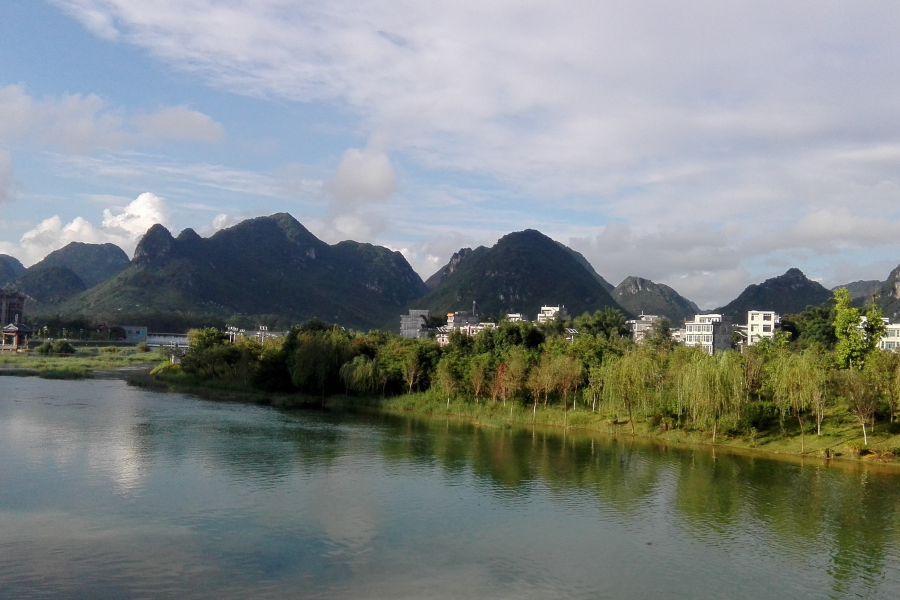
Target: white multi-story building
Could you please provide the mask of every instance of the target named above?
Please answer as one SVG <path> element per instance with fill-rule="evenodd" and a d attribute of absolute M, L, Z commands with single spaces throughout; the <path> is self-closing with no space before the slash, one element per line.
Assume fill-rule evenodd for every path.
<path fill-rule="evenodd" d="M 527 320 L 522 313 L 509 313 L 507 316 L 507 320 L 511 323 L 525 322 Z"/>
<path fill-rule="evenodd" d="M 780 327 L 781 317 L 773 311 L 752 310 L 748 311 L 746 337 L 746 345 L 753 345 L 764 339 L 773 339 L 776 328 Z"/>
<path fill-rule="evenodd" d="M 472 338 L 485 329 L 493 329 L 497 327 L 497 323 L 487 322 L 477 323 L 466 324 L 459 327 L 454 327 L 446 326 L 438 328 L 435 339 L 441 347 L 449 344 L 450 336 L 453 331 L 457 331 Z"/>
<path fill-rule="evenodd" d="M 883 350 L 900 351 L 900 323 L 896 324 L 887 324 L 884 336 L 878 341 L 878 347 Z"/>
<path fill-rule="evenodd" d="M 538 323 L 546 323 L 554 320 L 558 316 L 561 320 L 565 320 L 567 317 L 567 311 L 564 305 L 560 305 L 558 306 L 542 306 L 541 310 L 537 317 Z"/>
<path fill-rule="evenodd" d="M 659 321 L 661 317 L 657 315 L 646 315 L 642 314 L 636 319 L 626 321 L 626 325 L 632 333 L 632 337 L 635 343 L 639 344 L 643 343 L 645 337 L 651 333 L 655 324 Z"/>
<path fill-rule="evenodd" d="M 730 349 L 732 344 L 732 325 L 730 321 L 724 320 L 721 314 L 707 314 L 703 315 L 695 315 L 694 320 L 685 322 L 684 333 L 684 346 L 700 346 L 709 354 Z"/>

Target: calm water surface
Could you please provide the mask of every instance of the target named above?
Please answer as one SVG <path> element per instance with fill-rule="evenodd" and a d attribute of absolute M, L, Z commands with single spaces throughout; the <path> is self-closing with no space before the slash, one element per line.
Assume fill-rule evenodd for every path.
<path fill-rule="evenodd" d="M 4 377 L 0 378 L 0 597 L 5 598 L 558 598 L 900 598 L 900 475 L 876 469 L 827 467 L 597 438 L 520 430 L 500 430 L 382 416 L 277 411 L 270 408 L 210 402 L 184 395 L 147 392 L 114 380 L 64 382 Z"/>

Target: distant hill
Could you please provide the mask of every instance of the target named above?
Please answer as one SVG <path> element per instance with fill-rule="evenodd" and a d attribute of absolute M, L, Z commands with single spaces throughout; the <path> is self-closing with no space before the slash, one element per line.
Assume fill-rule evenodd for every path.
<path fill-rule="evenodd" d="M 161 224 L 152 226 L 141 240 L 127 269 L 72 299 L 62 307 L 65 313 L 107 317 L 121 323 L 124 314 L 131 322 L 141 318 L 148 323 L 165 323 L 231 320 L 235 322 L 277 322 L 282 326 L 314 318 L 362 329 L 376 327 L 399 315 L 403 307 L 429 290 L 400 253 L 382 247 L 347 241 L 332 246 L 316 238 L 288 213 L 250 219 L 205 239 L 189 228 L 175 238 Z"/>
<path fill-rule="evenodd" d="M 674 324 L 698 314 L 700 310 L 695 303 L 682 296 L 669 286 L 638 277 L 630 276 L 621 282 L 612 292 L 613 299 L 633 314 L 638 315 L 642 313 L 647 314 L 665 316 Z"/>
<path fill-rule="evenodd" d="M 425 283 L 429 290 L 434 290 L 448 277 L 453 274 L 459 265 L 466 257 L 471 255 L 473 249 L 469 248 L 463 248 L 453 254 L 448 264 L 443 267 L 427 279 Z"/>
<path fill-rule="evenodd" d="M 116 245 L 108 243 L 104 244 L 93 244 L 73 242 L 66 246 L 49 254 L 41 261 L 31 268 L 37 268 L 53 266 L 67 267 L 73 271 L 84 283 L 89 288 L 114 276 L 129 266 L 130 261 L 126 253 Z"/>
<path fill-rule="evenodd" d="M 878 291 L 878 305 L 882 310 L 885 316 L 889 318 L 894 322 L 900 319 L 900 265 L 892 270 L 887 279 L 882 285 Z"/>
<path fill-rule="evenodd" d="M 820 284 L 809 279 L 799 269 L 791 268 L 783 275 L 769 279 L 760 284 L 749 285 L 734 301 L 713 311 L 732 318 L 735 323 L 746 323 L 748 310 L 773 310 L 780 314 L 797 314 L 810 305 L 818 306 L 830 299 L 833 293 Z"/>
<path fill-rule="evenodd" d="M 844 287 L 848 289 L 852 300 L 861 300 L 865 302 L 870 301 L 873 294 L 878 294 L 885 282 L 877 280 L 860 280 L 830 288 L 832 292 L 840 288 Z"/>
<path fill-rule="evenodd" d="M 23 274 L 25 272 L 25 268 L 19 260 L 11 256 L 4 254 L 0 254 L 0 287 L 13 281 Z"/>
<path fill-rule="evenodd" d="M 25 270 L 27 271 L 14 282 L 13 287 L 18 291 L 25 293 L 28 297 L 26 304 L 26 311 L 30 314 L 44 310 L 53 310 L 59 305 L 81 292 L 85 291 L 87 287 L 81 279 L 72 269 L 62 266 L 41 266 L 35 265 Z"/>
<path fill-rule="evenodd" d="M 521 312 L 533 319 L 542 305 L 564 304 L 573 316 L 610 306 L 621 309 L 602 284 L 569 249 L 534 229 L 505 235 L 492 248 L 480 247 L 473 250 L 464 249 L 455 254 L 451 262 L 429 279 L 434 288 L 428 295 L 410 304 L 410 308 L 426 308 L 438 314 L 467 309 L 476 301 L 479 313 L 496 316 L 512 312 Z"/>

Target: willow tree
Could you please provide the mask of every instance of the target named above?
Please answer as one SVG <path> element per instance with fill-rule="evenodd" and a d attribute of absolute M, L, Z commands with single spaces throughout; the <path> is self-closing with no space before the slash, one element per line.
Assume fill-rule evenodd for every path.
<path fill-rule="evenodd" d="M 809 350 L 799 354 L 783 352 L 778 355 L 774 361 L 771 380 L 774 398 L 782 415 L 790 414 L 797 420 L 801 434 L 801 453 L 805 451 L 805 432 L 806 416 L 809 410 L 814 412 L 817 424 L 817 434 L 821 436 L 821 423 L 824 416 L 826 393 L 827 373 L 818 356 Z"/>
<path fill-rule="evenodd" d="M 635 410 L 645 409 L 652 400 L 653 390 L 650 384 L 650 379 L 652 375 L 653 364 L 646 352 L 642 350 L 627 352 L 621 357 L 610 356 L 605 359 L 601 368 L 602 373 L 604 398 L 610 407 L 621 406 L 628 416 L 631 432 L 635 435 L 634 418 Z"/>
<path fill-rule="evenodd" d="M 378 370 L 377 363 L 368 356 L 363 354 L 355 357 L 352 361 L 345 363 L 340 370 L 340 377 L 344 382 L 348 392 L 351 391 L 362 394 L 369 394 L 374 393 L 378 386 L 380 380 Z"/>
<path fill-rule="evenodd" d="M 712 425 L 713 443 L 716 442 L 720 422 L 725 419 L 738 420 L 746 395 L 742 359 L 736 352 L 724 352 L 711 356 L 701 353 L 696 354 L 693 361 L 682 366 L 677 377 L 676 385 L 679 410 L 688 414 L 693 422 L 703 427 Z"/>

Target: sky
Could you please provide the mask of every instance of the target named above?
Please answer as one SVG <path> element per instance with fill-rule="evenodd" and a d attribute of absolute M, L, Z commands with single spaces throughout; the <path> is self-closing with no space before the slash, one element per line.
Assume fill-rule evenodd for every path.
<path fill-rule="evenodd" d="M 748 286 L 796 267 L 828 287 L 861 279 L 884 279 L 900 261 L 900 12 L 898 3 L 859 0 L 651 1 L 434 0 L 427 2 L 364 0 L 16 0 L 0 3 L 0 250 L 29 265 L 72 241 L 116 243 L 130 254 L 151 224 L 162 223 L 175 234 L 189 226 L 205 237 L 250 217 L 287 211 L 329 244 L 350 238 L 398 249 L 425 279 L 462 247 L 491 245 L 508 232 L 534 228 L 579 251 L 614 285 L 631 274 L 668 284 L 706 309 L 727 303 Z"/>

